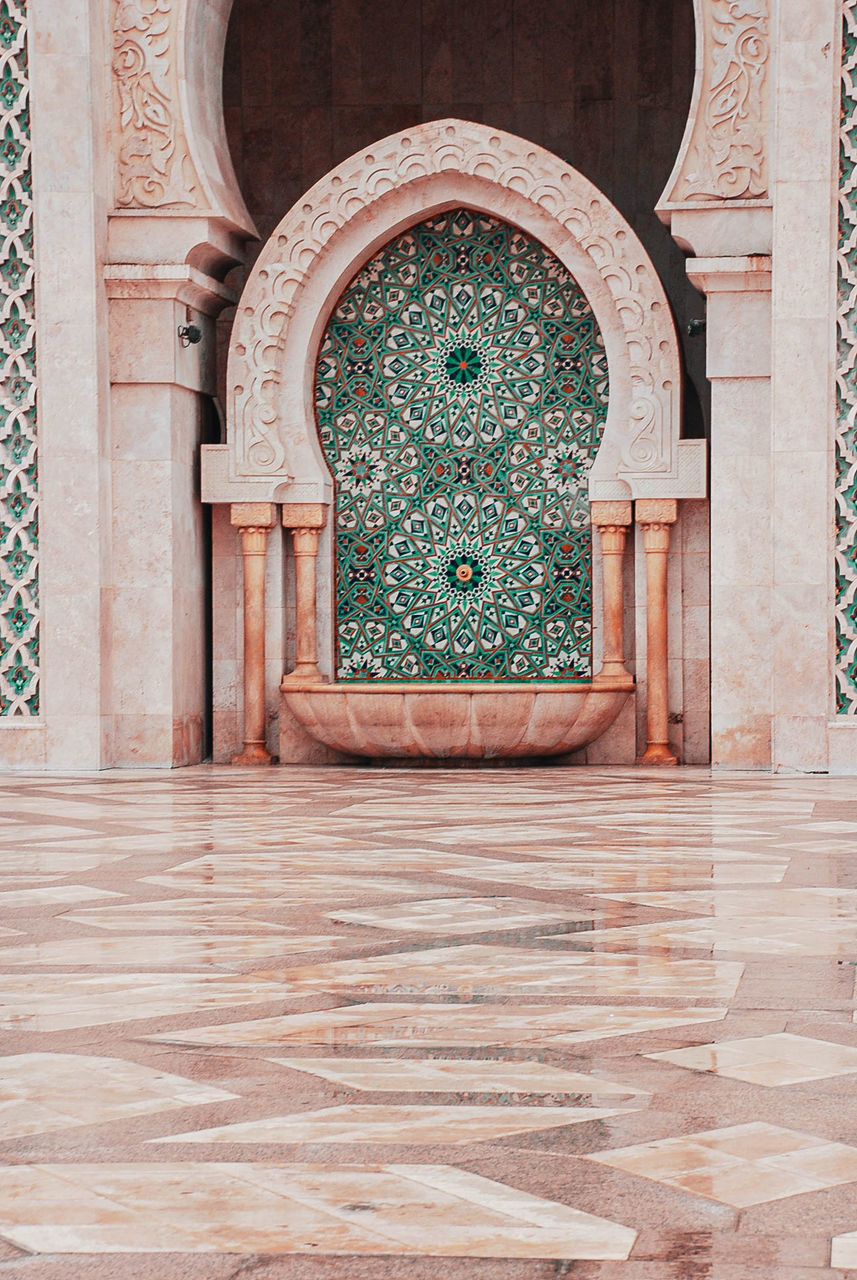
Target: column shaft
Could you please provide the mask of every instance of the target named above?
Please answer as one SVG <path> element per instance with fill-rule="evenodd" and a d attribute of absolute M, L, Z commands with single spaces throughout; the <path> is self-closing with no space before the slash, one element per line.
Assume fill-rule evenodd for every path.
<path fill-rule="evenodd" d="M 637 519 L 643 530 L 647 586 L 646 609 L 647 631 L 647 746 L 640 763 L 674 765 L 678 760 L 669 745 L 668 640 L 668 600 L 667 587 L 668 557 L 671 525 L 677 517 L 676 500 L 646 500 L 637 502 Z"/>
<path fill-rule="evenodd" d="M 602 565 L 603 658 L 601 668 L 594 678 L 595 685 L 617 682 L 631 683 L 633 678 L 625 667 L 624 634 L 623 566 L 627 529 L 632 521 L 631 501 L 594 501 L 591 505 L 592 525 L 600 530 Z"/>
<path fill-rule="evenodd" d="M 317 572 L 319 536 L 326 520 L 327 507 L 323 504 L 295 504 L 283 504 L 282 517 L 284 526 L 292 530 L 295 564 L 296 606 L 296 661 L 294 669 L 283 677 L 283 685 L 308 682 L 321 683 L 323 679 L 318 663 L 317 620 Z"/>
<path fill-rule="evenodd" d="M 232 504 L 231 522 L 239 527 L 243 566 L 243 628 L 244 644 L 243 667 L 244 701 L 244 749 L 232 759 L 234 764 L 269 764 L 273 760 L 266 746 L 265 642 L 265 571 L 268 530 L 273 523 L 273 507 L 269 504 Z M 271 523 L 244 523 L 244 521 L 267 516 Z"/>

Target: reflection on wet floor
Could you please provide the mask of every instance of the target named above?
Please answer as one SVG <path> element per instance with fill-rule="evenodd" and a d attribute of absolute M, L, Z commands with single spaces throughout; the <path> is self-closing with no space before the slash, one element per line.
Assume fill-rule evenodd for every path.
<path fill-rule="evenodd" d="M 381 1280 L 406 1263 L 416 1280 L 542 1280 L 561 1273 L 596 1280 L 826 1280 L 857 1266 L 857 814 L 847 780 L 726 777 L 703 770 L 267 770 L 200 768 L 177 773 L 0 779 L 1 1021 L 5 1034 L 0 1110 L 0 1271 L 40 1278 L 40 1254 L 52 1280 L 111 1274 L 111 1280 L 224 1280 L 243 1268 L 266 1280 Z"/>

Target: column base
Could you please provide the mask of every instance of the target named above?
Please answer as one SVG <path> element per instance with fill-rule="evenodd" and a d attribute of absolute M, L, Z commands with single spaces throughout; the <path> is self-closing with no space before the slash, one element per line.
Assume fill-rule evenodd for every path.
<path fill-rule="evenodd" d="M 603 685 L 614 686 L 618 681 L 630 685 L 634 685 L 634 677 L 625 667 L 621 661 L 611 660 L 604 662 L 600 669 L 593 677 L 592 683 L 594 688 Z"/>
<path fill-rule="evenodd" d="M 269 765 L 273 763 L 273 757 L 262 742 L 254 741 L 245 743 L 243 750 L 231 760 L 231 765 Z"/>
<path fill-rule="evenodd" d="M 644 754 L 637 758 L 637 765 L 674 766 L 678 765 L 678 758 L 673 753 L 668 744 L 660 743 L 649 743 Z"/>
<path fill-rule="evenodd" d="M 325 683 L 325 679 L 316 662 L 299 662 L 292 671 L 285 674 L 282 679 L 281 688 L 296 683 Z"/>

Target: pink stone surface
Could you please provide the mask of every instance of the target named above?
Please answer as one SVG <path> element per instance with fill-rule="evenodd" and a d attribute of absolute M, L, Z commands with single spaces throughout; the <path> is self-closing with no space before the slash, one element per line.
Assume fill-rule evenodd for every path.
<path fill-rule="evenodd" d="M 342 753 L 370 757 L 487 759 L 561 755 L 576 751 L 595 741 L 615 720 L 631 693 L 631 687 L 596 688 L 586 685 L 536 684 L 479 685 L 462 681 L 455 684 L 392 684 L 351 682 L 332 685 L 283 686 L 282 702 L 312 738 Z"/>
<path fill-rule="evenodd" d="M 274 1280 L 379 1280 L 412 1273 L 421 1280 L 541 1280 L 565 1274 L 600 1280 L 758 1280 L 845 1280 L 855 1259 L 857 1021 L 855 1011 L 853 847 L 857 815 L 848 780 L 728 777 L 697 768 L 662 771 L 505 767 L 501 769 L 220 769 L 0 778 L 0 880 L 5 927 L 0 954 L 0 1024 L 5 1030 L 0 1110 L 0 1271 L 41 1280 L 224 1280 L 243 1272 Z"/>

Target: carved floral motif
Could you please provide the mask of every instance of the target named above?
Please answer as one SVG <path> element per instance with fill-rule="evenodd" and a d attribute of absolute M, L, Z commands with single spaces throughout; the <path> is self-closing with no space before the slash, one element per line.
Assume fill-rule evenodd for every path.
<path fill-rule="evenodd" d="M 351 158 L 317 184 L 281 223 L 260 256 L 243 295 L 232 336 L 229 377 L 234 415 L 229 429 L 236 476 L 272 475 L 289 469 L 288 438 L 313 429 L 312 423 L 282 424 L 281 416 L 284 338 L 301 293 L 327 247 L 355 217 L 392 190 L 451 172 L 475 176 L 503 191 L 512 191 L 550 213 L 592 260 L 612 298 L 616 327 L 621 327 L 630 362 L 631 398 L 626 419 L 633 425 L 624 443 L 622 466 L 629 473 L 668 473 L 673 465 L 674 395 L 680 381 L 676 339 L 663 289 L 644 250 L 615 208 L 584 178 L 551 154 L 513 137 L 470 123 L 441 120 L 387 139 L 371 151 Z"/>
<path fill-rule="evenodd" d="M 705 0 L 697 17 L 704 22 L 705 65 L 700 106 L 673 201 L 709 199 L 762 199 L 768 195 L 767 151 L 768 139 L 768 70 L 770 50 L 768 0 Z"/>
<path fill-rule="evenodd" d="M 119 139 L 116 149 L 117 162 L 116 205 L 121 208 L 154 207 L 169 204 L 193 204 L 196 181 L 175 119 L 173 73 L 173 0 L 114 0 L 113 49 L 113 71 Z"/>

